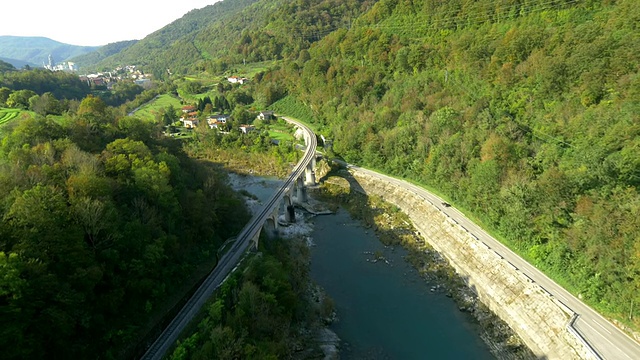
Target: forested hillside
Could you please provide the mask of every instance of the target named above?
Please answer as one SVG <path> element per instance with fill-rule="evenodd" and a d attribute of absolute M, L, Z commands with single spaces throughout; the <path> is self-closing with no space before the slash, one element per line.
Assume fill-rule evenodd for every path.
<path fill-rule="evenodd" d="M 312 110 L 316 121 L 334 140 L 334 152 L 351 162 L 369 166 L 431 186 L 465 208 L 503 236 L 509 245 L 602 311 L 628 323 L 640 324 L 640 197 L 640 11 L 635 0 L 602 1 L 546 1 L 382 0 L 352 24 L 351 29 L 339 29 L 313 45 L 305 55 L 262 76 L 261 88 L 286 86 L 289 96 Z"/>
<path fill-rule="evenodd" d="M 236 0 L 232 1 L 222 1 L 199 10 L 195 10 L 165 27 L 150 35 L 133 46 L 99 63 L 97 67 L 111 67 L 116 64 L 138 64 L 161 79 L 168 76 L 167 68 L 174 74 L 183 74 L 194 69 L 205 70 L 215 73 L 223 72 L 232 64 L 270 60 L 277 60 L 292 56 L 297 57 L 300 51 L 338 28 L 349 28 L 351 20 L 370 8 L 374 1 L 367 0 L 351 0 L 347 1 L 329 0 L 316 1 L 300 0 L 293 1 L 273 0 Z"/>
<path fill-rule="evenodd" d="M 130 40 L 126 41 L 121 41 L 105 45 L 92 52 L 78 56 L 72 58 L 71 61 L 76 63 L 82 70 L 82 73 L 88 73 L 85 69 L 89 69 L 91 68 L 101 61 L 110 56 L 115 55 L 123 51 L 138 42 L 138 40 Z M 106 68 L 106 70 L 111 70 L 114 68 Z"/>
<path fill-rule="evenodd" d="M 153 74 L 158 78 L 166 76 L 168 68 L 171 72 L 182 73 L 192 68 L 194 63 L 202 59 L 203 54 L 193 39 L 198 33 L 208 26 L 213 26 L 217 23 L 221 22 L 257 0 L 236 0 L 232 1 L 221 1 L 201 9 L 194 10 L 186 14 L 181 18 L 149 35 L 132 46 L 98 63 L 96 67 L 110 69 L 123 64 L 137 64 L 145 67 L 145 71 Z"/>
<path fill-rule="evenodd" d="M 249 216 L 243 202 L 227 185 L 224 174 L 208 165 L 189 158 L 181 152 L 179 143 L 157 136 L 156 125 L 130 117 L 121 117 L 99 99 L 89 96 L 82 101 L 75 112 L 66 112 L 64 122 L 42 117 L 14 120 L 12 129 L 5 129 L 0 149 L 0 315 L 0 350 L 4 359 L 26 359 L 57 358 L 64 359 L 119 358 L 131 355 L 130 350 L 148 330 L 147 323 L 157 321 L 175 298 L 176 292 L 186 291 L 185 285 L 196 283 L 199 265 L 209 264 L 220 244 L 238 232 Z"/>
<path fill-rule="evenodd" d="M 0 73 L 8 72 L 9 71 L 13 71 L 17 69 L 11 64 L 2 60 L 0 60 Z"/>
<path fill-rule="evenodd" d="M 214 73 L 226 70 L 230 65 L 245 61 L 250 62 L 296 58 L 302 50 L 339 28 L 348 29 L 351 21 L 371 7 L 374 1 L 360 0 L 328 0 L 312 1 L 306 0 L 286 1 L 273 0 L 259 2 L 247 8 L 224 24 L 208 27 L 198 34 L 196 38 L 206 52 L 214 56 L 213 60 L 203 63 L 203 69 Z"/>

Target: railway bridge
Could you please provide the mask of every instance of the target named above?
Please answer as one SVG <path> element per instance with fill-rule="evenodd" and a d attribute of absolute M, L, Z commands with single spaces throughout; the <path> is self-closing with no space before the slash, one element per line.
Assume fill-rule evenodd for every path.
<path fill-rule="evenodd" d="M 316 136 L 310 128 L 303 124 L 294 120 L 282 117 L 288 122 L 293 124 L 302 130 L 306 146 L 305 152 L 286 181 L 262 208 L 259 212 L 254 215 L 236 238 L 231 247 L 219 260 L 217 265 L 174 318 L 147 350 L 141 359 L 150 360 L 160 360 L 177 340 L 180 334 L 198 312 L 216 288 L 220 286 L 238 263 L 250 245 L 257 247 L 260 233 L 264 226 L 269 236 L 276 236 L 280 206 L 284 200 L 285 210 L 285 220 L 291 222 L 295 220 L 293 211 L 294 191 L 298 202 L 306 202 L 306 186 L 315 184 L 315 176 L 314 172 L 317 141 Z"/>

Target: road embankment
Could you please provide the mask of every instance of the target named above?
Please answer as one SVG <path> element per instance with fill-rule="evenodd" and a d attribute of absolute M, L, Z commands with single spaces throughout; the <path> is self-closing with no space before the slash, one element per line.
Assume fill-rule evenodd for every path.
<path fill-rule="evenodd" d="M 552 359 L 592 359 L 591 352 L 567 329 L 573 313 L 511 264 L 424 198 L 413 192 L 355 169 L 349 169 L 355 181 L 351 186 L 357 186 L 354 190 L 378 196 L 401 209 L 409 216 L 422 237 L 446 258 L 488 308 L 509 325 L 523 340 L 537 357 Z"/>

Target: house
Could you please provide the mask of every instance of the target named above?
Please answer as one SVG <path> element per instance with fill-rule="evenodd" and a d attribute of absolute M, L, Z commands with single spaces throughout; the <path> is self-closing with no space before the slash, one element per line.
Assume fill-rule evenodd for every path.
<path fill-rule="evenodd" d="M 182 107 L 182 111 L 183 113 L 187 113 L 194 112 L 196 109 L 196 107 L 192 105 L 187 105 Z"/>
<path fill-rule="evenodd" d="M 105 79 L 103 78 L 96 78 L 92 80 L 93 84 L 93 85 L 98 86 L 105 86 L 106 84 Z"/>
<path fill-rule="evenodd" d="M 254 130 L 255 130 L 255 126 L 251 125 L 244 124 L 239 127 L 239 128 L 243 134 L 247 134 Z"/>
<path fill-rule="evenodd" d="M 218 122 L 225 123 L 229 120 L 230 120 L 231 116 L 227 114 L 221 114 L 217 115 L 212 115 Z"/>
<path fill-rule="evenodd" d="M 199 122 L 197 117 L 198 113 L 195 111 L 191 112 L 190 112 L 185 116 L 181 116 L 180 120 L 186 128 L 193 128 L 197 126 Z M 184 107 L 183 110 L 184 112 Z"/>
<path fill-rule="evenodd" d="M 249 81 L 248 79 L 243 77 L 241 78 L 237 76 L 232 76 L 227 78 L 228 82 L 235 84 L 236 83 L 243 84 Z"/>
<path fill-rule="evenodd" d="M 272 111 L 263 111 L 259 113 L 257 117 L 258 120 L 270 120 L 273 118 L 274 114 L 274 112 Z"/>
<path fill-rule="evenodd" d="M 218 128 L 218 126 L 224 124 L 221 122 L 219 122 L 215 116 L 208 116 L 207 118 L 207 122 L 208 126 L 212 129 L 214 128 Z"/>
<path fill-rule="evenodd" d="M 220 129 L 219 128 L 223 125 L 225 125 L 230 118 L 230 115 L 225 114 L 222 114 L 218 115 L 211 115 L 207 117 L 207 123 L 211 129 L 216 128 Z"/>
<path fill-rule="evenodd" d="M 199 122 L 197 118 L 186 118 L 188 119 L 184 119 L 183 122 L 185 128 L 194 128 L 198 126 Z"/>

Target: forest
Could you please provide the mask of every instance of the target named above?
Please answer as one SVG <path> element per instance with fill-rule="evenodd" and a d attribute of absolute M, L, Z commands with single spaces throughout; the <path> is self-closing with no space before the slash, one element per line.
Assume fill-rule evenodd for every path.
<path fill-rule="evenodd" d="M 233 65 L 248 62 L 271 60 L 277 61 L 298 55 L 301 50 L 306 49 L 313 43 L 339 28 L 347 29 L 350 25 L 350 21 L 369 9 L 375 1 L 369 0 L 324 0 L 320 1 L 298 0 L 293 1 L 285 0 L 229 0 L 217 2 L 202 9 L 193 11 L 127 48 L 103 59 L 96 64 L 89 62 L 84 66 L 100 69 L 109 69 L 121 64 L 137 64 L 143 66 L 147 73 L 153 73 L 157 79 L 170 79 L 170 74 L 183 75 L 197 71 L 208 71 L 214 75 L 233 69 Z"/>
<path fill-rule="evenodd" d="M 282 87 L 289 103 L 298 103 L 314 112 L 310 120 L 334 141 L 334 152 L 348 161 L 416 181 L 437 191 L 482 222 L 508 245 L 601 312 L 637 329 L 640 324 L 640 202 L 638 187 L 640 183 L 640 11 L 633 0 L 605 1 L 494 1 L 382 0 L 353 22 L 350 29 L 338 29 L 263 76 L 258 88 Z"/>
<path fill-rule="evenodd" d="M 333 154 L 348 161 L 411 180 L 433 189 L 477 220 L 519 254 L 608 317 L 640 330 L 640 121 L 640 9 L 634 0 L 387 0 L 373 1 L 297 0 L 225 1 L 191 13 L 101 63 L 135 59 L 158 77 L 172 81 L 188 72 L 227 75 L 246 61 L 272 60 L 272 67 L 255 75 L 242 92 L 254 103 L 242 102 L 238 115 L 260 108 L 295 109 L 333 142 Z M 42 116 L 12 121 L 0 145 L 0 256 L 0 302 L 3 357 L 12 358 L 40 358 L 54 353 L 62 358 L 91 357 L 97 352 L 113 357 L 131 340 L 171 287 L 180 282 L 248 216 L 219 171 L 184 155 L 211 156 L 213 146 L 238 146 L 246 151 L 271 149 L 262 137 L 227 139 L 195 129 L 196 142 L 182 146 L 159 136 L 160 126 L 126 116 L 126 111 L 164 91 L 177 91 L 171 83 L 118 108 L 109 107 L 102 98 L 77 94 L 77 104 L 62 111 L 63 122 Z M 0 97 L 23 90 L 24 74 L 7 69 L 0 81 Z M 41 98 L 68 99 L 45 87 L 32 91 Z M 264 296 L 256 277 L 246 291 Z M 49 74 L 35 72 L 48 84 Z M 227 329 L 212 329 L 221 337 Z M 224 298 L 240 300 L 235 293 Z"/>
<path fill-rule="evenodd" d="M 68 99 L 75 99 L 80 100 L 89 94 L 90 90 L 88 86 L 80 80 L 76 74 L 61 72 L 54 72 L 44 69 L 27 69 L 19 71 L 9 68 L 0 71 L 0 87 L 7 88 L 14 91 L 27 90 L 39 95 L 46 93 L 50 93 L 59 100 Z"/>
<path fill-rule="evenodd" d="M 100 98 L 89 96 L 81 101 L 75 113 L 67 113 L 65 121 L 55 121 L 50 117 L 28 117 L 6 124 L 0 148 L 0 272 L 0 348 L 5 359 L 43 358 L 125 358 L 145 332 L 149 321 L 157 321 L 158 310 L 167 306 L 167 302 L 186 284 L 196 284 L 201 267 L 211 267 L 212 256 L 221 244 L 240 230 L 249 216 L 242 199 L 228 187 L 225 173 L 217 168 L 186 156 L 181 149 L 180 143 L 160 135 L 156 124 L 118 115 L 117 109 L 108 107 Z"/>
<path fill-rule="evenodd" d="M 143 92 L 143 88 L 130 80 L 122 80 L 116 83 L 109 89 L 105 86 L 101 87 L 91 86 L 80 80 L 77 74 L 60 71 L 53 71 L 38 68 L 17 70 L 10 65 L 5 67 L 0 62 L 0 107 L 5 107 L 32 111 L 42 116 L 53 115 L 62 115 L 70 111 L 75 112 L 81 100 L 90 94 L 100 97 L 109 106 L 120 106 L 132 101 Z M 158 90 L 164 92 L 169 91 L 164 87 L 159 86 Z M 148 95 L 144 94 L 141 100 L 145 100 Z"/>

